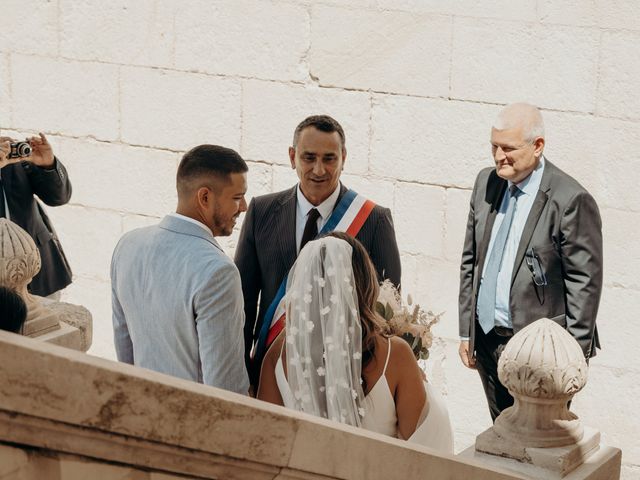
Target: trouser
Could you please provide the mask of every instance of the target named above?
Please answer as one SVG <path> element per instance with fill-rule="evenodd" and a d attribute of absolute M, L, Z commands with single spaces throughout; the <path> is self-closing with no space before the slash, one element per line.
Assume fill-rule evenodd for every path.
<path fill-rule="evenodd" d="M 501 336 L 493 328 L 489 333 L 485 334 L 480 326 L 476 324 L 475 346 L 476 358 L 476 366 L 482 382 L 489 408 L 492 420 L 494 423 L 498 415 L 505 409 L 513 405 L 514 399 L 505 387 L 499 381 L 497 369 L 499 359 L 507 343 L 513 334 L 513 332 L 506 329 L 500 329 Z"/>

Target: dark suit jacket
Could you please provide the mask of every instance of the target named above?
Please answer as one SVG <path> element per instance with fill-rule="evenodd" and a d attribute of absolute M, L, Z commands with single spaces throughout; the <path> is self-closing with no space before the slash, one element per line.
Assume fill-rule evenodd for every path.
<path fill-rule="evenodd" d="M 296 260 L 296 186 L 288 190 L 256 197 L 251 201 L 243 223 L 235 255 L 235 262 L 241 275 L 245 309 L 245 352 L 248 357 L 252 345 L 260 331 L 265 313 L 274 298 L 283 279 Z M 370 255 L 380 280 L 389 278 L 395 285 L 400 285 L 401 271 L 400 259 L 390 210 L 376 205 L 356 237 L 361 241 Z M 339 200 L 347 189 L 342 185 Z"/>
<path fill-rule="evenodd" d="M 595 346 L 599 347 L 596 326 L 596 319 L 602 288 L 602 239 L 600 214 L 594 199 L 579 183 L 546 159 L 540 187 L 525 225 L 517 253 L 512 278 L 510 298 L 510 310 L 513 327 L 516 332 L 538 319 L 548 317 L 564 327 L 578 342 L 587 358 L 595 355 Z M 493 225 L 507 182 L 496 174 L 495 168 L 486 168 L 479 173 L 473 190 L 462 258 L 459 303 L 459 332 L 461 337 L 470 337 L 470 349 L 474 352 L 476 321 L 476 306 L 478 290 Z M 537 286 L 525 257 L 532 247 L 539 258 L 547 280 L 547 286 Z"/>
<path fill-rule="evenodd" d="M 63 288 L 71 283 L 72 273 L 57 236 L 46 213 L 34 196 L 35 195 L 48 205 L 55 206 L 66 204 L 71 196 L 71 185 L 65 168 L 59 160 L 55 159 L 54 168 L 46 170 L 27 162 L 11 164 L 2 168 L 1 175 L 8 206 L 10 219 L 29 233 L 34 240 L 40 253 L 42 264 L 41 270 L 33 279 L 29 286 L 31 293 L 42 296 L 46 296 Z"/>

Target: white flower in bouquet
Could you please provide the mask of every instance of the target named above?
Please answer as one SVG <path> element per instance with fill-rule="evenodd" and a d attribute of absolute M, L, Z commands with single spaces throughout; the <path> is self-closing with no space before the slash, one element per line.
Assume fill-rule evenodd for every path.
<path fill-rule="evenodd" d="M 393 284 L 386 279 L 380 286 L 380 292 L 376 306 L 376 311 L 387 321 L 391 333 L 401 337 L 409 343 L 417 359 L 427 360 L 433 341 L 432 326 L 439 321 L 442 313 L 435 315 L 431 311 L 425 312 L 418 303 L 414 305 L 412 297 L 408 294 L 407 301 L 407 306 L 405 306 L 399 293 Z M 408 307 L 412 307 L 410 311 Z"/>

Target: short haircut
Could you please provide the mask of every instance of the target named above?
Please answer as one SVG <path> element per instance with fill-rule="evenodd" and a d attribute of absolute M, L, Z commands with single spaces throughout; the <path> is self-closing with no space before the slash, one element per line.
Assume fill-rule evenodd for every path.
<path fill-rule="evenodd" d="M 9 331 L 15 333 L 21 333 L 23 325 L 27 316 L 27 307 L 23 299 L 17 292 L 10 288 L 2 286 L 0 289 L 0 330 Z"/>
<path fill-rule="evenodd" d="M 308 127 L 313 127 L 323 132 L 330 133 L 337 132 L 340 137 L 343 149 L 346 147 L 346 141 L 344 131 L 341 125 L 334 119 L 327 115 L 314 115 L 306 118 L 301 122 L 299 123 L 294 132 L 293 141 L 293 147 L 296 148 L 302 130 Z"/>
<path fill-rule="evenodd" d="M 493 125 L 496 130 L 502 130 L 516 128 L 522 128 L 524 139 L 528 142 L 533 143 L 535 139 L 540 137 L 544 138 L 545 134 L 544 122 L 540 111 L 536 106 L 523 102 L 506 105 L 499 113 Z"/>
<path fill-rule="evenodd" d="M 178 195 L 187 194 L 204 185 L 212 189 L 230 183 L 230 175 L 236 173 L 244 173 L 248 171 L 248 165 L 237 152 L 231 149 L 215 145 L 204 144 L 193 148 L 184 155 L 179 165 L 176 180 Z M 212 179 L 215 181 L 216 185 L 212 184 Z"/>

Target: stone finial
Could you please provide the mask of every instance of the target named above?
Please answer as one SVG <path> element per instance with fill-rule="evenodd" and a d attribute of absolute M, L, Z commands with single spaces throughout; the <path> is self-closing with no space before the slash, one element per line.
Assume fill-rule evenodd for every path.
<path fill-rule="evenodd" d="M 585 386 L 587 379 L 587 366 L 582 350 L 574 338 L 558 324 L 548 319 L 543 318 L 529 325 L 515 335 L 507 344 L 498 363 L 498 372 L 500 380 L 515 398 L 514 406 L 507 409 L 497 418 L 494 427 L 495 432 L 502 437 L 516 442 L 522 447 L 559 447 L 578 443 L 583 438 L 583 429 L 578 417 L 567 409 L 568 401 Z"/>
<path fill-rule="evenodd" d="M 27 232 L 12 222 L 4 218 L 0 218 L 0 285 L 6 286 L 15 290 L 24 297 L 27 295 L 27 286 L 35 275 L 40 271 L 41 265 L 41 261 L 39 252 L 33 240 Z"/>
<path fill-rule="evenodd" d="M 85 351 L 90 347 L 92 339 L 92 318 L 90 312 L 84 307 L 55 301 L 32 295 L 27 291 L 27 286 L 35 275 L 41 270 L 41 260 L 39 252 L 33 240 L 26 231 L 14 223 L 4 218 L 0 218 L 0 285 L 12 288 L 22 297 L 27 306 L 28 314 L 22 332 L 25 336 L 36 337 L 40 340 L 78 350 Z"/>
<path fill-rule="evenodd" d="M 26 304 L 28 312 L 26 321 L 23 328 L 23 335 L 34 337 L 59 329 L 60 325 L 55 315 L 48 309 L 42 306 L 35 296 L 31 295 L 27 290 L 27 286 L 35 275 L 41 270 L 41 260 L 39 252 L 31 236 L 18 225 L 4 218 L 0 218 L 0 285 L 12 288 L 22 297 Z"/>

